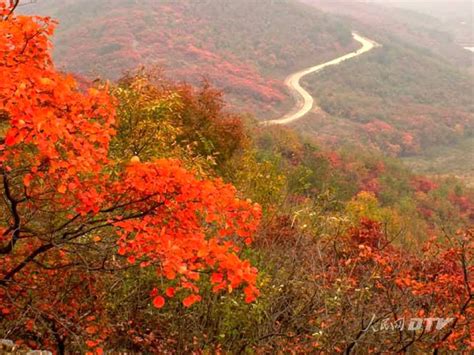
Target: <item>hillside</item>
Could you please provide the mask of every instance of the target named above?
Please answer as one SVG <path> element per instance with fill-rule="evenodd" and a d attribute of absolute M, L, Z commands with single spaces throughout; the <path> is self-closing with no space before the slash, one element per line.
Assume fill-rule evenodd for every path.
<path fill-rule="evenodd" d="M 367 146 L 393 156 L 422 156 L 438 145 L 446 147 L 460 143 L 472 134 L 472 75 L 468 71 L 473 56 L 454 42 L 453 36 L 439 19 L 415 12 L 356 2 L 344 4 L 322 0 L 306 0 L 311 6 L 293 1 L 213 1 L 209 2 L 173 1 L 142 1 L 122 0 L 114 1 L 70 0 L 60 3 L 50 0 L 43 0 L 23 8 L 28 11 L 50 15 L 60 20 L 55 39 L 55 57 L 61 68 L 89 78 L 99 77 L 116 79 L 126 70 L 141 65 L 161 65 L 170 78 L 197 84 L 205 77 L 225 93 L 225 98 L 233 109 L 249 112 L 262 119 L 278 118 L 291 108 L 292 100 L 282 80 L 291 73 L 336 57 L 358 47 L 351 39 L 350 30 L 354 29 L 370 35 L 385 47 L 356 60 L 307 78 L 306 82 L 323 112 L 308 116 L 300 126 L 326 141 Z M 450 170 L 436 169 L 442 174 Z M 463 169 L 472 169 L 459 162 Z M 427 165 L 423 157 L 419 164 Z"/>
<path fill-rule="evenodd" d="M 466 31 L 472 36 L 471 32 L 472 16 L 469 20 L 469 7 L 454 6 L 437 1 L 428 1 L 416 2 L 396 1 L 348 1 L 342 2 L 327 0 L 301 0 L 305 3 L 310 4 L 323 11 L 339 16 L 343 16 L 344 21 L 349 22 L 356 28 L 364 29 L 373 33 L 378 33 L 395 38 L 411 45 L 425 49 L 427 53 L 431 53 L 440 56 L 454 64 L 464 67 L 472 67 L 473 63 L 471 54 L 462 48 L 457 42 L 466 37 Z M 433 12 L 421 11 L 429 7 Z M 458 21 L 457 26 L 453 27 L 456 18 Z M 464 35 L 458 34 L 460 27 Z M 459 15 L 464 9 L 465 15 Z M 466 23 L 460 26 L 461 21 Z M 461 17 L 456 17 L 453 12 Z M 454 10 L 449 11 L 450 7 Z M 412 11 L 416 9 L 420 11 Z"/>
<path fill-rule="evenodd" d="M 368 141 L 362 138 L 359 143 L 370 143 L 393 156 L 415 155 L 437 145 L 449 145 L 470 136 L 474 133 L 474 104 L 472 98 L 472 82 L 466 74 L 438 58 L 432 56 L 415 47 L 410 48 L 392 39 L 384 42 L 384 47 L 343 65 L 322 73 L 314 78 L 308 78 L 307 82 L 322 109 L 333 116 L 345 120 L 359 133 L 358 137 L 368 137 Z"/>
<path fill-rule="evenodd" d="M 260 1 L 244 0 L 187 1 L 151 0 L 142 1 L 124 0 L 68 0 L 60 3 L 52 0 L 44 0 L 24 7 L 25 11 L 49 15 L 60 21 L 55 37 L 55 57 L 59 66 L 69 71 L 92 78 L 96 76 L 117 79 L 125 70 L 134 68 L 138 65 L 158 64 L 164 67 L 171 78 L 196 83 L 206 76 L 215 85 L 225 91 L 228 100 L 236 106 L 268 118 L 284 106 L 292 104 L 281 81 L 287 74 L 300 68 L 343 52 L 352 45 L 350 28 L 311 7 L 290 0 L 280 1 L 264 0 Z"/>
<path fill-rule="evenodd" d="M 311 89 L 320 109 L 300 123 L 301 128 L 339 145 L 348 143 L 376 149 L 390 156 L 411 157 L 407 162 L 420 171 L 441 174 L 455 173 L 472 180 L 474 173 L 474 162 L 471 158 L 467 163 L 461 146 L 468 146 L 474 130 L 474 79 L 471 66 L 473 56 L 456 43 L 455 39 L 441 20 L 411 11 L 358 2 L 344 4 L 322 0 L 307 0 L 318 8 L 341 16 L 356 29 L 370 33 L 383 47 L 357 59 L 319 75 L 306 78 L 305 85 Z"/>

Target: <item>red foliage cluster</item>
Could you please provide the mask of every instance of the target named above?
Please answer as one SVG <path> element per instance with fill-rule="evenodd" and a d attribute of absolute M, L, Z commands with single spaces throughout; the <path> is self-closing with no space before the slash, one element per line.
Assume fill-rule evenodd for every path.
<path fill-rule="evenodd" d="M 234 94 L 251 106 L 246 109 L 254 109 L 258 106 L 278 103 L 285 98 L 284 84 L 261 74 L 251 62 L 245 62 L 229 51 L 215 51 L 213 39 L 209 37 L 204 41 L 198 39 L 204 37 L 201 32 L 206 28 L 206 20 L 191 17 L 189 13 L 191 5 L 177 2 L 170 3 L 152 2 L 144 6 L 117 6 L 114 1 L 103 1 L 100 6 L 107 10 L 96 18 L 93 23 L 85 21 L 88 25 L 75 26 L 65 29 L 68 42 L 68 46 L 61 46 L 57 52 L 58 64 L 73 72 L 90 77 L 99 74 L 111 79 L 117 79 L 127 70 L 133 69 L 139 64 L 156 64 L 163 65 L 174 80 L 184 80 L 195 85 L 206 77 L 216 86 L 229 94 Z M 186 20 L 186 26 L 178 25 Z"/>
<path fill-rule="evenodd" d="M 341 157 L 337 152 L 333 151 L 328 153 L 327 153 L 325 158 L 328 160 L 332 168 L 338 169 L 342 167 L 343 163 Z"/>
<path fill-rule="evenodd" d="M 367 132 L 372 134 L 376 133 L 385 132 L 389 133 L 394 131 L 394 127 L 387 123 L 383 121 L 379 120 L 374 120 L 364 125 Z"/>
<path fill-rule="evenodd" d="M 275 349 L 293 352 L 307 353 L 330 350 L 334 353 L 369 352 L 383 352 L 398 353 L 406 350 L 429 351 L 470 349 L 474 347 L 473 308 L 474 267 L 470 261 L 474 257 L 473 229 L 461 230 L 452 237 L 428 240 L 420 251 L 412 250 L 393 241 L 382 224 L 368 219 L 361 219 L 358 225 L 339 236 L 320 236 L 316 241 L 311 237 L 297 232 L 298 244 L 286 243 L 280 262 L 285 264 L 291 272 L 285 285 L 285 293 L 276 295 L 271 306 L 277 316 L 271 328 L 273 333 L 288 335 L 284 338 L 276 338 L 258 350 L 269 351 Z M 406 329 L 411 318 L 452 318 L 447 326 L 440 330 L 426 329 L 415 331 Z M 281 224 L 289 241 L 294 240 L 295 233 L 287 229 L 293 222 L 281 220 Z M 404 328 L 388 328 L 385 320 L 406 322 Z M 288 324 L 297 324 L 287 331 Z"/>
<path fill-rule="evenodd" d="M 18 333 L 18 338 L 34 339 L 36 333 L 43 332 L 42 342 L 55 342 L 58 347 L 64 346 L 64 339 L 72 334 L 86 334 L 88 347 L 96 347 L 107 335 L 106 319 L 100 315 L 104 290 L 100 289 L 102 271 L 113 272 L 134 265 L 154 268 L 159 278 L 173 280 L 173 290 L 155 291 L 153 303 L 157 308 L 164 305 L 163 291 L 166 297 L 185 296 L 183 304 L 187 307 L 200 300 L 198 283 L 201 272 L 210 273 L 214 292 L 244 287 L 247 302 L 253 301 L 259 293 L 255 286 L 257 270 L 238 256 L 241 246 L 250 243 L 260 218 L 260 206 L 237 198 L 235 188 L 219 180 L 201 180 L 173 160 L 157 160 L 146 163 L 134 160 L 129 163 L 112 160 L 108 154 L 110 142 L 115 133 L 114 103 L 105 89 L 91 89 L 85 94 L 78 91 L 75 80 L 56 71 L 49 54 L 49 38 L 55 26 L 49 18 L 10 15 L 10 8 L 0 1 L 0 114 L 2 129 L 0 149 L 0 171 L 3 199 L 0 208 L 5 217 L 0 228 L 0 308 L 3 314 L 2 322 L 25 323 L 25 330 Z M 31 318 L 38 319 L 38 329 L 32 324 Z"/>
<path fill-rule="evenodd" d="M 429 193 L 429 192 L 438 188 L 438 184 L 435 183 L 429 179 L 425 177 L 421 176 L 417 176 L 413 178 L 411 183 L 413 188 L 416 190 L 414 191 L 420 191 L 424 193 Z"/>
<path fill-rule="evenodd" d="M 410 127 L 405 125 L 403 130 L 395 127 L 386 122 L 379 120 L 373 120 L 363 125 L 363 129 L 372 141 L 391 155 L 395 156 L 415 154 L 419 152 L 420 148 L 419 138 L 416 133 Z M 407 118 L 403 116 L 403 121 L 407 120 Z M 406 131 L 408 128 L 409 132 Z"/>
<path fill-rule="evenodd" d="M 449 196 L 449 200 L 455 205 L 458 206 L 459 209 L 462 215 L 466 216 L 469 220 L 474 221 L 474 203 L 471 197 L 469 196 L 458 195 L 453 193 Z"/>
<path fill-rule="evenodd" d="M 417 343 L 420 348 L 431 349 L 433 347 L 454 350 L 461 346 L 474 347 L 474 330 L 472 322 L 474 315 L 474 307 L 472 307 L 474 281 L 473 277 L 474 267 L 470 263 L 474 255 L 473 230 L 459 231 L 456 237 L 449 240 L 449 246 L 440 240 L 432 239 L 424 245 L 422 254 L 408 252 L 402 247 L 397 246 L 387 239 L 380 224 L 363 218 L 359 227 L 351 229 L 339 243 L 336 263 L 325 276 L 326 280 L 330 284 L 342 279 L 346 282 L 346 293 L 355 299 L 351 302 L 357 302 L 357 289 L 366 285 L 375 295 L 373 302 L 380 302 L 379 312 L 387 311 L 395 319 L 415 317 L 454 317 L 454 321 L 443 332 L 420 334 Z M 397 349 L 397 342 L 403 349 L 403 332 L 389 341 L 394 343 L 392 349 Z M 337 318 L 329 320 L 328 328 L 331 322 L 338 322 Z M 377 351 L 379 344 L 372 349 Z"/>

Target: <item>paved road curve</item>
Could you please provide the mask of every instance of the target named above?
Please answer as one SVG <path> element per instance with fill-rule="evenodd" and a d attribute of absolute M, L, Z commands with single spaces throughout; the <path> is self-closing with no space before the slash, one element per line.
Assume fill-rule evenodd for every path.
<path fill-rule="evenodd" d="M 362 44 L 362 47 L 357 50 L 322 64 L 317 65 L 292 74 L 285 80 L 285 83 L 289 88 L 296 100 L 296 104 L 294 109 L 282 117 L 278 119 L 264 121 L 261 123 L 265 125 L 280 124 L 287 124 L 295 121 L 303 117 L 313 108 L 314 100 L 312 96 L 300 85 L 300 80 L 305 76 L 320 71 L 329 66 L 336 65 L 344 61 L 355 57 L 367 52 L 380 45 L 374 41 L 361 36 L 354 32 L 352 34 L 354 39 Z"/>

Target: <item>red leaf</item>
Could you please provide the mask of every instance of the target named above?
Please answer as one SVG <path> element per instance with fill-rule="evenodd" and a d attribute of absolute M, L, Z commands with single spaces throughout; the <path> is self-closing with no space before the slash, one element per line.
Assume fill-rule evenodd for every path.
<path fill-rule="evenodd" d="M 165 300 L 162 296 L 158 296 L 153 299 L 153 303 L 154 307 L 158 308 L 162 308 L 165 304 Z"/>
<path fill-rule="evenodd" d="M 97 333 L 97 329 L 98 330 L 96 326 L 89 326 L 85 329 L 87 333 L 91 335 Z"/>
<path fill-rule="evenodd" d="M 211 277 L 211 282 L 214 283 L 221 283 L 223 281 L 223 277 L 222 273 L 213 273 Z"/>
<path fill-rule="evenodd" d="M 193 305 L 195 303 L 200 301 L 201 300 L 201 296 L 193 294 L 187 297 L 183 300 L 183 304 L 185 307 L 189 307 Z"/>
<path fill-rule="evenodd" d="M 172 297 L 174 297 L 175 293 L 175 289 L 173 287 L 169 287 L 165 290 L 167 291 L 165 292 L 167 296 L 171 298 Z"/>

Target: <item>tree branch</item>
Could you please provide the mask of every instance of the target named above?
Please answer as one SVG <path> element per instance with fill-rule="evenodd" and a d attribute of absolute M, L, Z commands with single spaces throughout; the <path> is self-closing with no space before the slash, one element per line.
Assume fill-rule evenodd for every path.
<path fill-rule="evenodd" d="M 9 184 L 6 172 L 3 170 L 3 182 L 5 195 L 9 203 L 9 208 L 13 218 L 13 225 L 9 228 L 8 228 L 7 232 L 13 231 L 11 240 L 8 244 L 0 248 L 0 254 L 7 254 L 11 252 L 17 241 L 20 237 L 20 229 L 21 221 L 19 213 L 17 208 L 20 201 L 16 200 L 12 195 Z"/>

